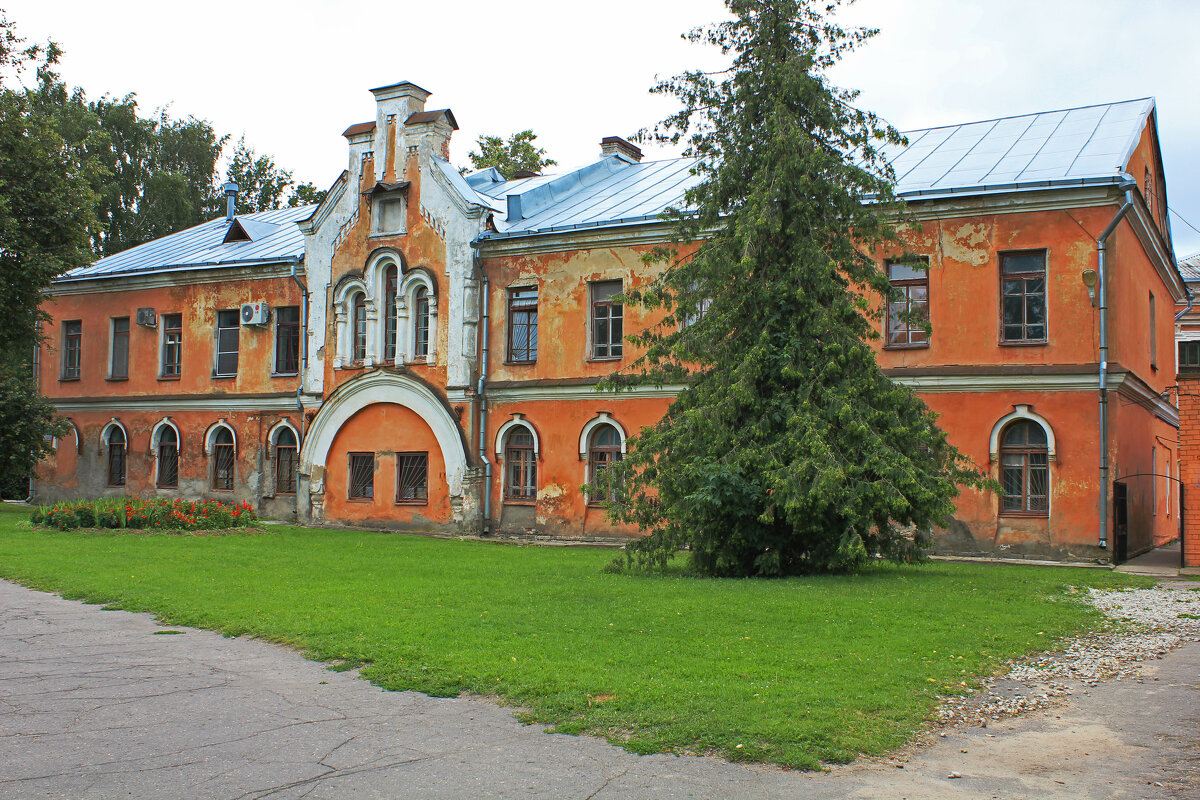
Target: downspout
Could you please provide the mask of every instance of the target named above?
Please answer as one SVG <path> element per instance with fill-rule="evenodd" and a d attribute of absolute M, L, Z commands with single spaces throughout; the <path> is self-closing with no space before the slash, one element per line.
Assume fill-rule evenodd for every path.
<path fill-rule="evenodd" d="M 303 299 L 301 310 L 300 355 L 300 365 L 299 382 L 297 387 L 296 400 L 300 424 L 301 436 L 305 433 L 306 423 L 302 398 L 303 389 L 307 368 L 307 356 L 308 338 L 307 334 L 309 294 L 306 284 L 300 281 L 296 273 L 296 269 L 299 259 L 294 257 L 291 262 L 291 278 L 301 290 Z M 296 515 L 299 520 L 299 499 L 301 495 L 301 476 L 299 468 L 296 468 L 296 488 L 297 502 Z M 299 456 L 301 442 L 297 440 L 297 460 Z"/>
<path fill-rule="evenodd" d="M 489 280 L 477 248 L 473 250 L 474 258 L 481 280 L 482 297 L 480 330 L 481 354 L 480 369 L 477 387 L 478 413 L 479 456 L 484 466 L 483 503 L 483 535 L 490 534 L 490 493 L 492 474 L 492 462 L 487 458 L 486 427 L 487 407 L 485 384 L 488 368 L 489 351 L 488 345 L 489 307 Z"/>
<path fill-rule="evenodd" d="M 1194 298 L 1190 290 L 1185 283 L 1184 286 L 1187 297 L 1187 304 L 1186 308 L 1174 315 L 1174 321 L 1179 322 L 1181 318 L 1190 312 L 1193 308 Z"/>
<path fill-rule="evenodd" d="M 1107 278 L 1106 261 L 1106 240 L 1133 206 L 1133 192 L 1136 182 L 1127 178 L 1117 185 L 1125 190 L 1125 200 L 1108 225 L 1097 239 L 1098 255 L 1099 333 L 1099 365 L 1098 374 L 1100 451 L 1099 524 L 1098 543 L 1100 548 L 1107 548 L 1109 487 L 1107 390 L 1108 354 L 1106 282 Z"/>

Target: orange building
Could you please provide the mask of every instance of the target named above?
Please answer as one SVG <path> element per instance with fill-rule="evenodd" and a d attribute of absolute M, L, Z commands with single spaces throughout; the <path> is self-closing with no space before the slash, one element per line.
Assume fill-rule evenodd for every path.
<path fill-rule="evenodd" d="M 301 372 L 288 386 L 293 408 L 256 409 L 237 421 L 253 483 L 242 487 L 251 500 L 280 515 L 280 500 L 263 492 L 275 458 L 270 432 L 287 415 L 301 444 L 294 512 L 301 519 L 393 529 L 523 534 L 567 538 L 637 535 L 608 522 L 601 504 L 581 490 L 591 474 L 624 454 L 628 437 L 660 417 L 679 387 L 645 387 L 615 395 L 596 390 L 598 379 L 631 362 L 635 354 L 624 337 L 652 320 L 613 298 L 654 277 L 640 256 L 670 236 L 660 216 L 696 180 L 686 159 L 643 161 L 641 150 L 615 136 L 604 139 L 596 162 L 560 174 L 502 177 L 491 169 L 462 176 L 446 159 L 456 120 L 449 110 L 426 111 L 427 92 L 409 82 L 375 89 L 376 119 L 346 129 L 350 162 L 320 207 L 295 214 L 303 243 L 289 263 L 302 264 L 304 288 L 277 275 L 279 304 L 304 301 Z M 1171 400 L 1173 319 L 1188 295 L 1173 259 L 1153 100 L 1140 100 L 911 132 L 908 145 L 888 154 L 917 225 L 906 231 L 905 250 L 920 257 L 900 263 L 900 251 L 877 253 L 907 305 L 928 314 L 934 334 L 901 323 L 897 306 L 883 310 L 879 358 L 889 376 L 917 390 L 939 415 L 954 444 L 1006 487 L 1005 496 L 966 491 L 950 526 L 934 535 L 940 552 L 1071 559 L 1125 557 L 1177 536 L 1178 414 Z M 122 407 L 135 383 L 108 385 L 108 404 L 99 399 L 80 434 L 102 443 L 110 408 Z M 47 477 L 46 491 L 68 494 L 82 469 L 60 462 Z M 116 315 L 107 304 L 143 305 L 113 282 L 90 325 Z M 216 309 L 210 291 L 184 276 L 175 279 L 195 308 Z M 63 305 L 72 276 L 55 287 L 55 325 L 82 313 Z M 43 386 L 68 409 L 75 384 L 43 377 Z M 212 361 L 221 335 L 189 334 Z M 246 287 L 226 281 L 225 291 L 249 298 Z M 194 387 L 204 399 L 220 387 L 211 382 Z M 201 436 L 196 416 L 184 438 Z M 276 389 L 269 376 L 252 393 Z"/>

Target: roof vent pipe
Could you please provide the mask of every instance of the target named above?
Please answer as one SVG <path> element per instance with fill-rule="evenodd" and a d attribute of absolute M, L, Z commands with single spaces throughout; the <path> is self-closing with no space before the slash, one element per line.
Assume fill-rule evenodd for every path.
<path fill-rule="evenodd" d="M 221 188 L 226 197 L 227 202 L 226 207 L 226 221 L 232 221 L 236 214 L 236 200 L 239 189 L 238 183 L 230 181 L 223 184 Z"/>

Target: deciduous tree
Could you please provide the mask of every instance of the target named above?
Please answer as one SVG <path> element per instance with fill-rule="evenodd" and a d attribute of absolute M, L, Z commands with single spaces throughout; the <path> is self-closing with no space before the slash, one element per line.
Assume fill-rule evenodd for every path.
<path fill-rule="evenodd" d="M 468 155 L 475 170 L 492 167 L 497 169 L 505 179 L 510 179 L 519 171 L 539 173 L 546 167 L 556 165 L 558 161 L 545 157 L 546 150 L 535 146 L 534 141 L 537 137 L 532 130 L 528 129 L 512 134 L 506 141 L 500 136 L 483 135 L 477 139 L 478 152 L 472 150 Z"/>
<path fill-rule="evenodd" d="M 880 144 L 901 141 L 896 131 L 853 104 L 857 93 L 831 86 L 826 70 L 875 32 L 840 27 L 831 16 L 840 0 L 726 0 L 733 19 L 690 34 L 732 56 L 732 68 L 720 74 L 690 72 L 659 85 L 655 91 L 678 96 L 683 107 L 655 130 L 658 137 L 685 142 L 703 182 L 686 193 L 688 211 L 672 213 L 679 242 L 698 242 L 696 249 L 658 250 L 651 258 L 670 259 L 662 277 L 628 298 L 651 309 L 665 309 L 665 320 L 632 338 L 646 350 L 629 374 L 610 379 L 609 385 L 686 383 L 662 420 L 631 439 L 628 458 L 600 475 L 596 489 L 613 497 L 608 514 L 650 534 L 627 547 L 630 560 L 661 563 L 686 546 L 697 569 L 716 575 L 777 575 L 847 569 L 876 554 L 899 561 L 920 557 L 929 527 L 948 520 L 959 485 L 980 485 L 982 479 L 947 440 L 928 408 L 913 392 L 885 377 L 871 348 L 878 324 L 869 299 L 889 296 L 889 286 L 872 255 L 877 246 L 900 247 L 891 218 L 899 209 Z"/>

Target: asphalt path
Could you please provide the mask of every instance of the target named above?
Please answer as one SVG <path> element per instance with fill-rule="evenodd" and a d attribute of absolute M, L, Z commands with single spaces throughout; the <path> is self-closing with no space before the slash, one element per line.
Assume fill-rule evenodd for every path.
<path fill-rule="evenodd" d="M 212 632 L 164 627 L 148 615 L 109 611 L 0 581 L 0 798 L 951 798 L 1200 798 L 1200 644 L 1190 644 L 1144 666 L 1140 677 L 1103 684 L 1048 712 L 980 728 L 954 729 L 890 757 L 811 774 L 690 756 L 636 756 L 594 738 L 557 735 L 515 721 L 511 710 L 482 699 L 438 699 L 411 692 L 384 692 L 349 672 L 334 672 L 287 649 L 251 639 L 228 639 Z"/>

